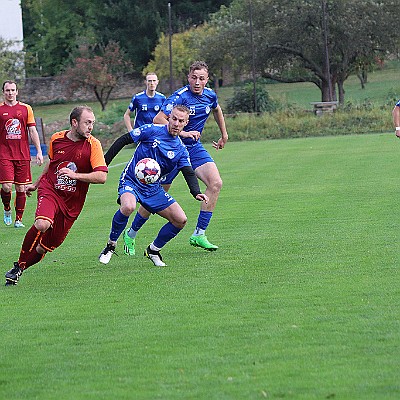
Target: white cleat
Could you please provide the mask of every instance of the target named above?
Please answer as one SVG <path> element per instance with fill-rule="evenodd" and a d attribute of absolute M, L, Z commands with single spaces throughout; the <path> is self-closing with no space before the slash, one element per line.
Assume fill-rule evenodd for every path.
<path fill-rule="evenodd" d="M 144 256 L 151 260 L 155 266 L 159 267 L 163 267 L 167 265 L 163 262 L 162 257 L 159 251 L 154 251 L 150 249 L 150 246 L 148 246 L 146 250 L 144 252 Z"/>
<path fill-rule="evenodd" d="M 116 245 L 111 243 L 107 243 L 106 247 L 103 249 L 99 256 L 99 261 L 103 264 L 108 264 L 110 261 L 113 254 L 117 254 L 115 252 Z"/>

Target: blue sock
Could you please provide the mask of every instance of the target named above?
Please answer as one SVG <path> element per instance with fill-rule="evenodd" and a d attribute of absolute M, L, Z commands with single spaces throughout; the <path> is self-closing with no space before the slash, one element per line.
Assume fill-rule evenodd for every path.
<path fill-rule="evenodd" d="M 116 242 L 121 234 L 125 228 L 129 219 L 130 218 L 122 214 L 120 210 L 118 210 L 115 214 L 112 221 L 112 225 L 110 235 L 110 240 Z"/>
<path fill-rule="evenodd" d="M 197 224 L 195 232 L 200 230 L 204 232 L 207 228 L 210 222 L 211 218 L 213 214 L 211 211 L 200 211 L 198 218 Z"/>
<path fill-rule="evenodd" d="M 153 243 L 156 247 L 161 249 L 164 245 L 176 236 L 181 230 L 181 229 L 174 226 L 171 222 L 167 222 L 160 230 L 156 238 Z"/>
<path fill-rule="evenodd" d="M 132 223 L 131 228 L 132 230 L 137 232 L 144 224 L 149 218 L 145 218 L 143 217 L 137 212 Z"/>

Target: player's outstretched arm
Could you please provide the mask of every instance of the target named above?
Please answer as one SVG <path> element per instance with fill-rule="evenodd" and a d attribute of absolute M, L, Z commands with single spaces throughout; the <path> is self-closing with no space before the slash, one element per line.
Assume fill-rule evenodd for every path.
<path fill-rule="evenodd" d="M 44 167 L 43 170 L 41 174 L 34 183 L 30 184 L 25 186 L 25 192 L 28 197 L 32 196 L 32 192 L 36 191 L 38 187 L 42 176 L 47 173 L 47 172 L 49 168 L 49 162 L 50 164 L 49 160 Z"/>
<path fill-rule="evenodd" d="M 197 177 L 196 176 L 194 171 L 191 166 L 186 166 L 181 169 L 181 171 L 189 188 L 190 192 L 194 198 L 201 201 L 204 200 L 203 198 L 199 199 L 196 197 L 202 194 L 200 188 Z"/>
<path fill-rule="evenodd" d="M 114 142 L 104 156 L 106 163 L 107 167 L 115 157 L 126 145 L 134 143 L 133 139 L 129 133 L 126 133 L 114 141 Z"/>

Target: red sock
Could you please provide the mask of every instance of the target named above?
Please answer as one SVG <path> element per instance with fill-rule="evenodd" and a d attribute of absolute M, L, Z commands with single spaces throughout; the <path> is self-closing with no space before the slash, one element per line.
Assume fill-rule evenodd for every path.
<path fill-rule="evenodd" d="M 33 265 L 39 262 L 44 256 L 44 254 L 39 254 L 36 250 L 39 240 L 42 235 L 42 233 L 33 225 L 27 232 L 23 241 L 19 258 L 18 262 L 22 271 Z"/>
<path fill-rule="evenodd" d="M 11 209 L 10 205 L 11 199 L 11 195 L 12 197 L 11 191 L 9 192 L 5 192 L 1 187 L 1 199 L 4 206 L 4 210 L 8 211 Z"/>
<path fill-rule="evenodd" d="M 16 192 L 15 206 L 16 216 L 16 220 L 22 220 L 22 216 L 24 212 L 26 203 L 26 196 L 25 192 Z"/>

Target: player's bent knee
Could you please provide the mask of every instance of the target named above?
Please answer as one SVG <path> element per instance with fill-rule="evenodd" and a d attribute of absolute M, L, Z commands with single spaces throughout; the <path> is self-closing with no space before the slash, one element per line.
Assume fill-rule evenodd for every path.
<path fill-rule="evenodd" d="M 208 187 L 211 191 L 219 193 L 222 188 L 222 183 L 223 185 L 222 179 L 216 179 L 211 182 L 211 183 Z"/>
<path fill-rule="evenodd" d="M 120 209 L 121 213 L 126 216 L 130 216 L 134 211 L 136 207 L 136 205 L 134 204 L 125 204 L 120 207 Z"/>
<path fill-rule="evenodd" d="M 41 219 L 37 219 L 34 224 L 37 230 L 43 233 L 47 231 L 50 227 L 51 225 L 50 221 L 45 220 Z"/>
<path fill-rule="evenodd" d="M 12 190 L 12 183 L 3 183 L 2 185 L 2 189 L 6 192 L 8 193 L 9 192 Z"/>
<path fill-rule="evenodd" d="M 187 222 L 187 218 L 185 214 L 184 216 L 177 218 L 176 218 L 172 221 L 171 221 L 173 225 L 180 229 L 183 229 L 185 226 Z"/>

